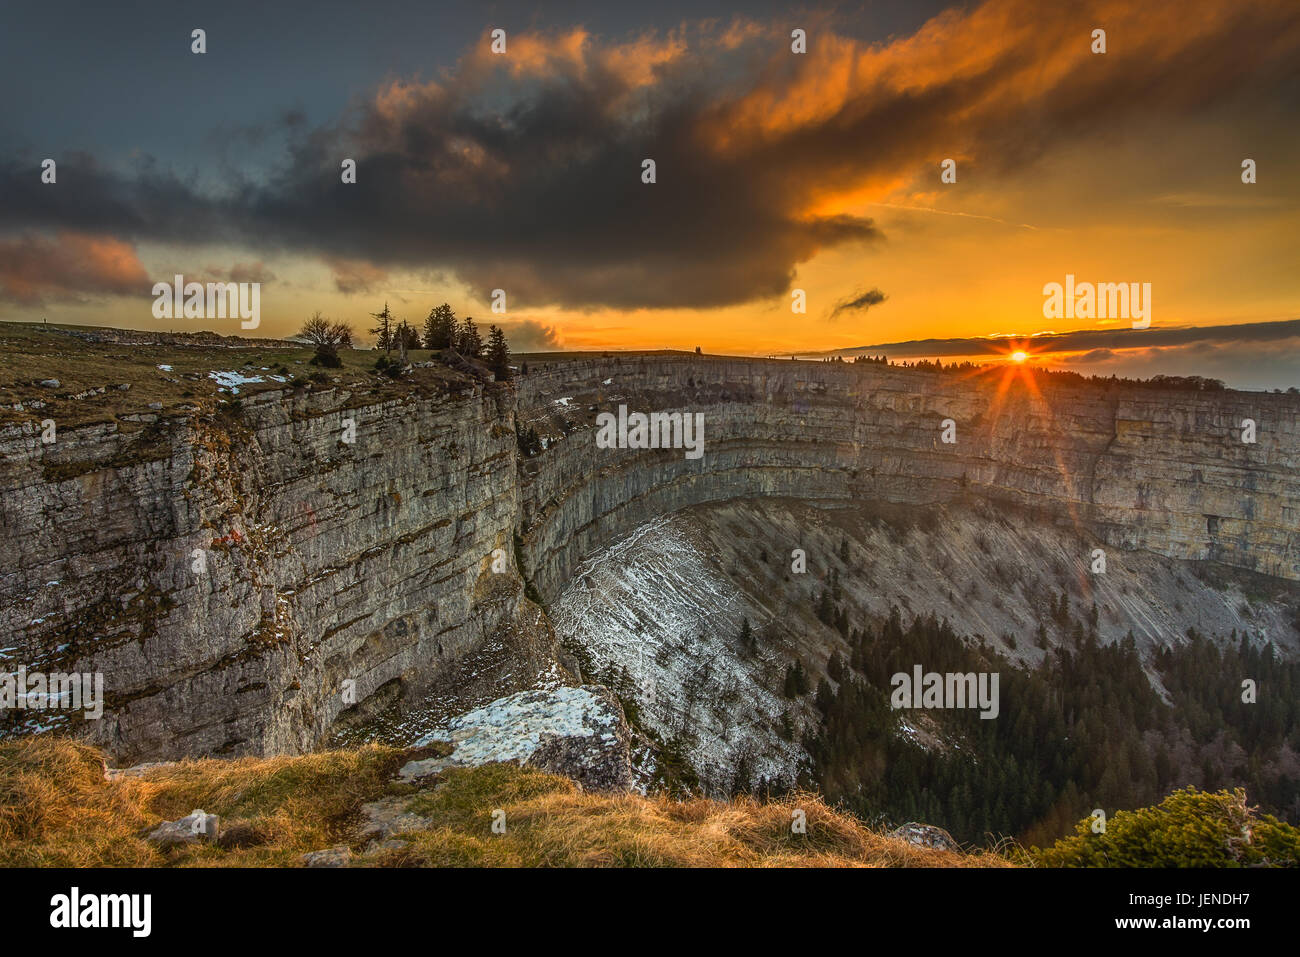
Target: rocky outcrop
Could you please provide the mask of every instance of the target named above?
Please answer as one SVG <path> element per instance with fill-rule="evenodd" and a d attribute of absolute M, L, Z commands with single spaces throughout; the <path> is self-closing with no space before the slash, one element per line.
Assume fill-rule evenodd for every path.
<path fill-rule="evenodd" d="M 441 395 L 412 391 L 394 398 L 333 388 L 261 392 L 216 412 L 196 406 L 61 429 L 57 444 L 42 444 L 37 419 L 5 424 L 0 438 L 0 667 L 105 673 L 106 716 L 86 729 L 121 762 L 210 754 L 292 753 L 315 747 L 341 721 L 443 681 L 504 629 L 533 628 L 539 616 L 524 594 L 553 600 L 587 553 L 658 515 L 693 504 L 749 496 L 893 502 L 917 507 L 972 496 L 1035 510 L 1042 520 L 1087 529 L 1102 546 L 1217 561 L 1288 579 L 1300 579 L 1300 530 L 1296 396 L 1051 385 L 1028 387 L 883 366 L 662 356 L 543 362 L 511 388 L 468 382 Z M 596 448 L 594 415 L 621 403 L 636 411 L 681 410 L 705 414 L 705 455 Z M 515 428 L 537 427 L 547 449 L 522 460 L 516 450 Z M 15 716 L 17 727 L 47 726 L 50 713 Z M 1258 442 L 1239 441 L 1244 418 L 1257 422 Z M 947 418 L 956 426 L 955 445 L 940 438 Z"/>
<path fill-rule="evenodd" d="M 516 693 L 457 717 L 419 741 L 420 746 L 443 742 L 452 746 L 446 756 L 411 761 L 400 770 L 399 780 L 412 783 L 438 774 L 450 767 L 465 767 L 507 761 L 568 777 L 587 789 L 598 791 L 627 791 L 633 784 L 630 750 L 630 734 L 619 703 L 606 687 L 585 686 Z"/>

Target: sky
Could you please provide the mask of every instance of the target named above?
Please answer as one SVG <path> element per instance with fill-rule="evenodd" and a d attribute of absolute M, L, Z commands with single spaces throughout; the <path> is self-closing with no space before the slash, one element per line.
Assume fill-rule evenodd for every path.
<path fill-rule="evenodd" d="M 1135 4 L 1107 0 L 849 3 L 603 3 L 6 3 L 0 18 L 0 319 L 240 333 L 238 320 L 154 318 L 154 282 L 261 282 L 261 335 L 289 336 L 316 310 L 364 330 L 383 305 L 417 325 L 438 302 L 506 330 L 515 350 L 672 348 L 764 356 L 891 345 L 895 355 L 994 355 L 1009 341 L 1032 361 L 1096 374 L 1207 374 L 1250 389 L 1300 385 L 1300 183 L 1300 4 L 1292 0 L 1198 0 Z M 1133 329 L 1129 318 L 1045 315 L 1045 285 L 1075 282 L 1150 284 L 1150 329 Z M 205 30 L 206 53 L 192 53 L 193 29 Z M 356 182 L 342 182 L 342 160 L 356 161 Z M 55 183 L 41 181 L 44 159 L 56 161 Z M 1243 183 L 1243 160 L 1254 160 L 1256 182 Z M 505 53 L 492 50 L 495 29 L 505 30 Z M 806 53 L 792 50 L 795 29 L 806 35 Z M 655 182 L 643 182 L 644 160 L 655 161 Z M 495 289 L 504 290 L 504 312 L 492 312 Z M 1060 336 L 1105 332 L 1104 342 Z"/>

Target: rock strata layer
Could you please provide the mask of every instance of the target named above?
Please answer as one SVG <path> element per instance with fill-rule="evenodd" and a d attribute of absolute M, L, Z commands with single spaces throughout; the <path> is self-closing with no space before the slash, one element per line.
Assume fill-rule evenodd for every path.
<path fill-rule="evenodd" d="M 381 401 L 336 390 L 262 392 L 245 398 L 238 416 L 177 409 L 61 430 L 57 444 L 42 444 L 37 420 L 4 425 L 0 438 L 0 669 L 104 673 L 107 709 L 86 730 L 121 763 L 204 755 L 295 753 L 317 746 L 340 722 L 444 680 L 503 629 L 519 629 L 539 616 L 527 596 L 553 601 L 587 553 L 661 514 L 704 502 L 754 496 L 888 502 L 919 508 L 970 497 L 1028 508 L 1044 521 L 1088 530 L 1100 547 L 1219 562 L 1291 580 L 1300 579 L 1299 398 L 1287 395 L 1052 384 L 1033 387 L 868 364 L 630 356 L 534 363 L 514 388 L 475 384 L 437 396 L 413 394 Z M 704 455 L 690 460 L 681 449 L 598 448 L 595 415 L 621 406 L 643 412 L 675 410 L 704 416 Z M 535 428 L 546 448 L 535 456 L 519 456 L 515 431 Z M 62 714 L 17 712 L 10 729 L 49 726 Z M 1256 422 L 1257 442 L 1240 441 L 1244 419 Z M 945 419 L 955 428 L 956 443 L 942 441 Z M 356 442 L 343 440 L 348 418 L 355 420 Z"/>

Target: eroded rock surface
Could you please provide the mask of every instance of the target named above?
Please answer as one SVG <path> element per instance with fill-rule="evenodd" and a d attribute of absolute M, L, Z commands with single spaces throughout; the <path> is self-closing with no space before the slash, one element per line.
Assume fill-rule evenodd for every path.
<path fill-rule="evenodd" d="M 1300 397 L 1044 383 L 1040 392 L 929 372 L 881 366 L 673 356 L 537 362 L 514 388 L 471 382 L 436 395 L 330 389 L 261 391 L 221 414 L 183 407 L 60 428 L 58 443 L 42 443 L 37 413 L 0 427 L 0 668 L 105 673 L 106 716 L 85 729 L 121 763 L 205 755 L 296 753 L 318 746 L 336 727 L 446 682 L 492 645 L 541 649 L 515 672 L 523 684 L 547 669 L 548 642 L 493 638 L 536 619 L 526 593 L 553 602 L 587 556 L 654 518 L 700 503 L 776 495 L 819 501 L 874 501 L 918 508 L 973 499 L 1031 510 L 1034 522 L 1082 528 L 1106 549 L 1216 562 L 1290 580 L 1300 580 Z M 687 460 L 682 451 L 597 449 L 593 418 L 621 404 L 643 411 L 678 410 L 705 415 L 703 458 Z M 546 450 L 520 458 L 515 431 L 536 426 Z M 61 714 L 20 714 L 11 730 L 29 730 L 64 718 Z M 1238 430 L 1245 417 L 1257 422 L 1258 442 L 1242 443 Z M 940 442 L 941 423 L 956 423 L 956 445 Z M 342 441 L 346 419 L 355 425 L 356 442 Z"/>
<path fill-rule="evenodd" d="M 410 762 L 400 770 L 400 780 L 417 781 L 437 774 L 450 767 L 480 765 L 495 762 L 512 762 L 567 776 L 589 790 L 606 791 L 628 790 L 633 782 L 630 755 L 630 735 L 621 707 L 609 690 L 598 685 L 522 692 L 500 699 L 454 719 L 417 743 L 446 742 L 453 748 L 450 755 Z"/>

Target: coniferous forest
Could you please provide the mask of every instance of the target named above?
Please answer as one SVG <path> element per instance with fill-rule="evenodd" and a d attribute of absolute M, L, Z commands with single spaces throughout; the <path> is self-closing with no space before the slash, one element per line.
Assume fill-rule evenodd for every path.
<path fill-rule="evenodd" d="M 1300 816 L 1298 664 L 1279 661 L 1270 646 L 1253 646 L 1235 635 L 1219 645 L 1192 630 L 1143 662 L 1131 637 L 1105 646 L 1081 622 L 1066 645 L 1049 652 L 1037 669 L 1018 667 L 985 642 L 970 645 L 947 622 L 920 616 L 905 626 L 896 608 L 882 625 L 848 633 L 849 659 L 833 658 L 815 695 L 822 723 L 803 740 L 813 760 L 812 778 L 827 796 L 863 816 L 943 825 L 960 841 L 990 843 L 1008 835 L 1030 844 L 1049 844 L 1099 807 L 1107 813 L 1153 805 L 1179 787 L 1245 787 L 1250 803 L 1293 824 Z M 921 662 L 929 672 L 999 672 L 1001 714 L 994 720 L 983 720 L 976 709 L 890 709 L 890 677 Z M 1243 679 L 1255 681 L 1257 701 L 1243 702 Z"/>

